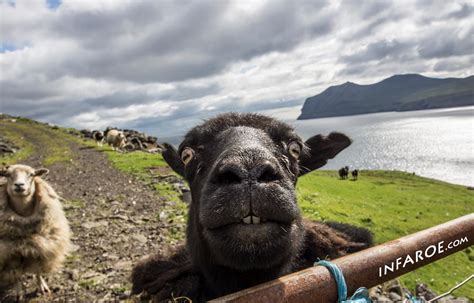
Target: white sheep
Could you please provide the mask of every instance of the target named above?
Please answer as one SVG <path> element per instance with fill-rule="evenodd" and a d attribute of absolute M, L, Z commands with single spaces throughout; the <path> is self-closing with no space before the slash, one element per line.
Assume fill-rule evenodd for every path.
<path fill-rule="evenodd" d="M 22 289 L 21 277 L 26 273 L 36 274 L 38 289 L 41 293 L 51 293 L 42 275 L 58 270 L 62 265 L 67 254 L 70 250 L 70 229 L 58 196 L 48 183 L 39 177 L 49 172 L 47 169 L 35 169 L 25 165 L 12 165 L 0 171 L 0 293 L 15 284 L 19 293 Z"/>
<path fill-rule="evenodd" d="M 106 139 L 107 143 L 111 146 L 113 150 L 118 149 L 120 149 L 124 147 L 126 143 L 126 138 L 124 133 L 115 129 L 111 129 L 113 130 L 108 131 L 106 135 Z"/>

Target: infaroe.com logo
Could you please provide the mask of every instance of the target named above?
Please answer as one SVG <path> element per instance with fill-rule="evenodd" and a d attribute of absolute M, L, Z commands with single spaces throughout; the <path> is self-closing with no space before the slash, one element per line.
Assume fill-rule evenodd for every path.
<path fill-rule="evenodd" d="M 405 267 L 410 264 L 414 264 L 425 259 L 428 259 L 438 254 L 440 254 L 448 250 L 455 248 L 464 243 L 469 242 L 468 237 L 464 237 L 453 241 L 445 245 L 445 241 L 441 241 L 436 244 L 429 246 L 423 250 L 416 250 L 414 254 L 408 254 L 405 256 L 399 257 L 390 263 L 383 266 L 379 267 L 378 271 L 379 277 L 385 276 L 390 272 L 394 272 L 400 269 Z"/>

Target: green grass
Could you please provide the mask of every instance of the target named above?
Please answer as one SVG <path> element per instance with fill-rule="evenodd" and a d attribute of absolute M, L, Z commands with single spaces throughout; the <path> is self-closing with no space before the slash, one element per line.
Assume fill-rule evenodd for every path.
<path fill-rule="evenodd" d="M 330 220 L 353 224 L 368 228 L 374 233 L 376 242 L 381 243 L 401 237 L 465 215 L 474 212 L 474 192 L 464 187 L 400 172 L 380 171 L 363 171 L 358 181 L 341 180 L 337 179 L 335 171 L 319 171 L 307 175 L 301 178 L 298 183 L 298 199 L 305 216 L 315 220 Z M 431 288 L 439 292 L 444 292 L 474 272 L 472 250 L 465 250 L 405 275 L 400 280 L 413 291 L 416 282 L 421 281 L 428 284 Z M 474 284 L 470 283 L 456 291 L 455 295 L 474 298 Z"/>
<path fill-rule="evenodd" d="M 166 219 L 170 225 L 166 231 L 166 235 L 170 243 L 177 243 L 180 241 L 184 240 L 184 231 L 183 227 L 187 220 L 188 205 L 181 200 L 177 191 L 173 187 L 173 185 L 165 182 L 161 182 L 156 184 L 155 183 L 155 188 L 160 195 L 165 198 L 170 202 L 161 210 L 167 215 Z M 157 215 L 159 219 L 161 213 Z"/>
<path fill-rule="evenodd" d="M 98 284 L 98 281 L 93 278 L 89 278 L 91 279 L 87 279 L 81 280 L 78 282 L 79 286 L 84 287 L 82 288 L 90 289 L 94 287 Z"/>
<path fill-rule="evenodd" d="M 77 199 L 72 199 L 70 200 L 64 200 L 63 202 L 63 206 L 66 212 L 68 212 L 74 209 L 78 209 L 86 207 L 84 201 Z"/>
<path fill-rule="evenodd" d="M 3 127 L 1 120 L 0 123 L 0 133 L 2 133 L 2 136 L 19 148 L 19 152 L 12 154 L 8 154 L 2 157 L 0 157 L 1 161 L 7 164 L 11 164 L 19 162 L 29 157 L 33 151 L 33 145 L 30 143 L 22 139 L 22 138 L 18 133 L 6 128 L 7 127 Z"/>
<path fill-rule="evenodd" d="M 134 175 L 146 178 L 150 176 L 149 169 L 156 166 L 166 167 L 166 163 L 163 159 L 160 154 L 152 154 L 140 151 L 136 151 L 131 153 L 122 153 L 111 150 L 109 147 L 103 146 L 105 147 L 100 148 L 107 153 L 108 158 L 113 165 L 120 170 Z"/>
<path fill-rule="evenodd" d="M 68 143 L 72 142 L 77 139 L 60 129 L 53 129 L 46 125 L 34 122 L 28 119 L 21 118 L 13 122 L 10 120 L 0 120 L 0 133 L 20 148 L 19 152 L 15 154 L 0 158 L 2 162 L 8 164 L 19 163 L 23 160 L 31 156 L 35 151 L 35 147 L 30 141 L 32 138 L 41 143 L 41 148 L 44 148 L 47 156 L 42 160 L 43 166 L 49 166 L 55 163 L 72 161 L 73 155 Z"/>

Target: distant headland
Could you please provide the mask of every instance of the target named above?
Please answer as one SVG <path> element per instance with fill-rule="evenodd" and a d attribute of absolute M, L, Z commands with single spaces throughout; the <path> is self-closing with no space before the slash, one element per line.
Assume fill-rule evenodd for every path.
<path fill-rule="evenodd" d="M 474 75 L 466 78 L 448 78 L 444 79 L 430 78 L 417 74 L 393 75 L 377 83 L 368 85 L 361 85 L 350 82 L 330 87 L 319 94 L 306 99 L 298 120 L 328 117 L 353 115 L 371 113 L 393 111 L 406 111 L 464 106 L 474 105 Z"/>

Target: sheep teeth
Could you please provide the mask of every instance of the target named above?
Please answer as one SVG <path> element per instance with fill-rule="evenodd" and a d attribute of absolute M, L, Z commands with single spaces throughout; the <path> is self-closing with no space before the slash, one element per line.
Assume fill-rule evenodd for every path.
<path fill-rule="evenodd" d="M 246 216 L 248 217 L 243 218 L 243 222 L 246 224 L 251 224 L 252 223 L 251 216 Z"/>
<path fill-rule="evenodd" d="M 252 223 L 255 224 L 260 224 L 260 217 L 254 216 L 252 216 L 251 220 L 252 218 Z"/>
<path fill-rule="evenodd" d="M 243 223 L 248 224 L 260 224 L 261 220 L 261 218 L 256 216 L 248 216 L 242 219 Z"/>

